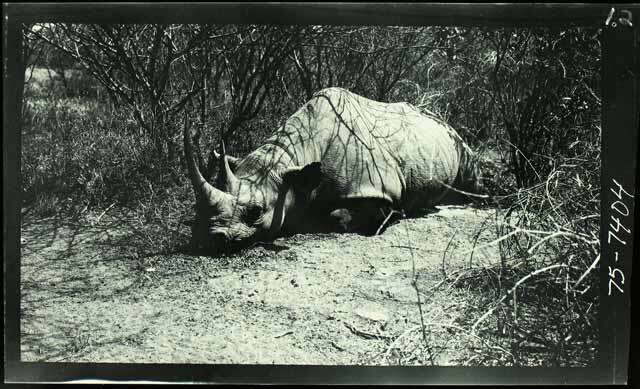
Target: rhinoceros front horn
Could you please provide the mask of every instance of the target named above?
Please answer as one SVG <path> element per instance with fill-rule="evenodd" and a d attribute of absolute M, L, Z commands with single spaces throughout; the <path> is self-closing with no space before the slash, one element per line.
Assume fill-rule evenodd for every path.
<path fill-rule="evenodd" d="M 211 185 L 202 175 L 200 171 L 193 152 L 193 148 L 190 134 L 189 133 L 189 122 L 187 116 L 185 115 L 184 131 L 183 135 L 184 139 L 184 147 L 186 160 L 189 173 L 197 202 L 207 204 L 216 207 L 229 195 Z"/>

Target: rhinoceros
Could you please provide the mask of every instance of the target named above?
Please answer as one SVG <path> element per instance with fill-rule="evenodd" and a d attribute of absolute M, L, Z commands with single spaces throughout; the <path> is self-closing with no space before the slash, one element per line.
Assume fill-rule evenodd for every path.
<path fill-rule="evenodd" d="M 292 115 L 258 148 L 243 158 L 235 158 L 225 154 L 223 146 L 221 155 L 217 153 L 220 166 L 216 181 L 212 185 L 202 176 L 194 156 L 191 136 L 185 124 L 184 133 L 185 153 L 190 179 L 196 196 L 196 217 L 192 224 L 192 243 L 211 252 L 232 251 L 256 242 L 267 242 L 285 234 L 320 231 L 352 231 L 370 235 L 379 231 L 392 214 L 406 214 L 447 201 L 453 202 L 466 195 L 480 191 L 479 175 L 473 151 L 451 127 L 431 114 L 426 113 L 407 103 L 384 103 L 371 100 L 341 88 L 333 87 L 319 91 L 302 107 Z"/>

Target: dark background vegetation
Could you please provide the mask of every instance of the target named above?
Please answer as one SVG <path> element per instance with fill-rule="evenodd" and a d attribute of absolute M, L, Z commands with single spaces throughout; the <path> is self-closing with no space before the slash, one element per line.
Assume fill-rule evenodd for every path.
<path fill-rule="evenodd" d="M 223 139 L 229 154 L 242 156 L 252 150 L 315 92 L 325 87 L 340 86 L 372 99 L 387 102 L 406 101 L 438 115 L 450 123 L 481 156 L 485 184 L 492 198 L 489 205 L 496 208 L 496 220 L 484 227 L 494 229 L 501 253 L 500 265 L 472 278 L 462 286 L 485 290 L 487 309 L 495 306 L 496 330 L 511 337 L 513 364 L 528 364 L 518 357 L 532 348 L 544 348 L 550 365 L 587 364 L 593 360 L 597 344 L 598 289 L 594 268 L 599 251 L 600 97 L 600 30 L 584 28 L 494 29 L 490 28 L 350 26 L 182 25 L 121 25 L 34 24 L 24 26 L 24 89 L 21 168 L 23 217 L 45 217 L 60 213 L 74 217 L 91 210 L 99 212 L 111 207 L 134 211 L 149 231 L 148 251 L 173 248 L 183 236 L 175 233 L 181 221 L 191 216 L 191 197 L 182 150 L 182 124 L 185 113 L 195 129 L 201 168 L 210 178 L 216 174 L 213 151 Z"/>

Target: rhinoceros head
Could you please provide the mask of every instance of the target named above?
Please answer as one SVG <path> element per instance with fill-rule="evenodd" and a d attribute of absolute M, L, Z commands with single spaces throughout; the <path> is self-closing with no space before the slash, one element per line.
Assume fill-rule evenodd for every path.
<path fill-rule="evenodd" d="M 273 166 L 263 166 L 255 171 L 252 176 L 238 179 L 231 167 L 223 146 L 222 151 L 218 156 L 219 164 L 218 175 L 214 185 L 210 184 L 202 175 L 195 159 L 189 134 L 185 125 L 184 144 L 190 178 L 196 198 L 196 219 L 191 223 L 192 235 L 192 243 L 196 248 L 203 249 L 212 254 L 237 250 L 259 241 L 270 240 L 276 237 L 283 225 L 286 212 L 294 206 L 298 188 L 308 184 L 308 177 L 313 177 L 314 182 L 318 182 L 319 172 L 319 162 L 302 167 L 290 167 L 273 171 Z"/>

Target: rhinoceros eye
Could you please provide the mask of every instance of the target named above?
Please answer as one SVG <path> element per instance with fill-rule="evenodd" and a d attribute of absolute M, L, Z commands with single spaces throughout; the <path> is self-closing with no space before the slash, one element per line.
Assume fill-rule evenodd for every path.
<path fill-rule="evenodd" d="M 262 208 L 258 206 L 252 206 L 248 208 L 247 209 L 245 213 L 245 217 L 247 224 L 252 224 L 256 222 L 262 215 Z"/>

